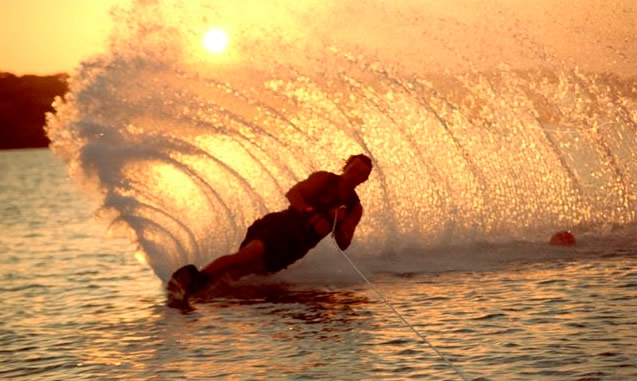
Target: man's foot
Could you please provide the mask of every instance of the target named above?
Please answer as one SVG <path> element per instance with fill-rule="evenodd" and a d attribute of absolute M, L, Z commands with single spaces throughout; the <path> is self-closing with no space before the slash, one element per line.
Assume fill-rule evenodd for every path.
<path fill-rule="evenodd" d="M 194 265 L 190 264 L 182 267 L 173 273 L 167 285 L 167 292 L 168 304 L 172 306 L 180 306 L 187 305 L 187 301 L 188 297 L 204 288 L 206 284 L 206 277 L 202 275 Z"/>

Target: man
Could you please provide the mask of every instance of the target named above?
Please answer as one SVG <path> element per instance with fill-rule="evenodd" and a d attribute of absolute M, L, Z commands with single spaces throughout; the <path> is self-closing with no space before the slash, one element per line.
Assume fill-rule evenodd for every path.
<path fill-rule="evenodd" d="M 193 265 L 184 266 L 173 274 L 167 286 L 168 295 L 172 302 L 186 301 L 188 296 L 215 284 L 226 277 L 236 280 L 251 274 L 269 274 L 278 272 L 304 256 L 326 236 L 331 232 L 335 222 L 334 237 L 339 247 L 344 251 L 350 244 L 355 230 L 362 216 L 363 209 L 354 188 L 368 179 L 373 166 L 371 159 L 363 154 L 348 157 L 341 175 L 325 171 L 313 172 L 307 179 L 296 184 L 287 192 L 286 196 L 290 203 L 289 208 L 279 212 L 271 213 L 256 221 L 249 228 L 238 252 L 217 258 L 200 271 Z"/>

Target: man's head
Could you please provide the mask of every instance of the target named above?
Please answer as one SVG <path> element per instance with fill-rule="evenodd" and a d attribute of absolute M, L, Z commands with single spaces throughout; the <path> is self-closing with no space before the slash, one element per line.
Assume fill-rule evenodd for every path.
<path fill-rule="evenodd" d="M 368 179 L 369 176 L 373 167 L 372 160 L 367 156 L 363 154 L 356 155 L 352 155 L 347 159 L 343 168 L 343 173 L 342 177 L 350 186 L 355 187 Z"/>

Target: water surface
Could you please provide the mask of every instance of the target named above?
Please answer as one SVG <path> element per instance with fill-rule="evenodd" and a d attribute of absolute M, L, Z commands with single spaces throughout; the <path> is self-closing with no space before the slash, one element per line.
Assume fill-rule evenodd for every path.
<path fill-rule="evenodd" d="M 404 380 L 409 379 L 448 380 L 461 379 L 437 355 L 404 326 L 367 286 L 358 280 L 337 253 L 325 251 L 306 258 L 311 263 L 326 263 L 338 277 L 323 278 L 302 265 L 275 279 L 249 279 L 216 296 L 193 303 L 192 310 L 182 311 L 165 307 L 162 283 L 149 267 L 136 261 L 128 239 L 104 237 L 105 226 L 93 220 L 91 203 L 77 193 L 66 178 L 62 164 L 48 150 L 0 151 L 1 188 L 0 285 L 2 304 L 0 311 L 0 378 L 23 380 L 79 380 L 100 379 L 143 380 L 275 379 Z M 637 333 L 637 253 L 633 241 L 597 240 L 572 251 L 546 249 L 540 245 L 478 246 L 435 253 L 423 252 L 430 264 L 446 271 L 380 271 L 378 261 L 360 259 L 359 264 L 372 280 L 415 327 L 471 379 L 502 380 L 625 380 L 637 378 Z M 462 264 L 441 266 L 439 257 L 445 254 Z M 511 255 L 513 260 L 491 261 L 490 255 Z M 415 258 L 406 254 L 399 262 Z"/>

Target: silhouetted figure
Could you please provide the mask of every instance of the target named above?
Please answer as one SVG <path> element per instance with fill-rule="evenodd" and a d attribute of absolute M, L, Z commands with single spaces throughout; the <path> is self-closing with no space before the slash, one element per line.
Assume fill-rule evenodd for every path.
<path fill-rule="evenodd" d="M 193 265 L 187 265 L 177 270 L 172 276 L 167 286 L 168 296 L 171 303 L 176 304 L 187 301 L 188 296 L 216 284 L 226 278 L 237 280 L 249 274 L 272 274 L 284 269 L 304 256 L 332 231 L 334 220 L 337 222 L 334 231 L 334 237 L 339 247 L 343 250 L 349 247 L 356 228 L 362 216 L 363 209 L 355 189 L 360 184 L 367 180 L 373 166 L 370 158 L 361 154 L 348 157 L 341 175 L 325 171 L 313 172 L 309 177 L 293 186 L 285 195 L 290 203 L 288 209 L 268 214 L 254 222 L 249 228 L 238 252 L 217 258 L 200 271 Z"/>

